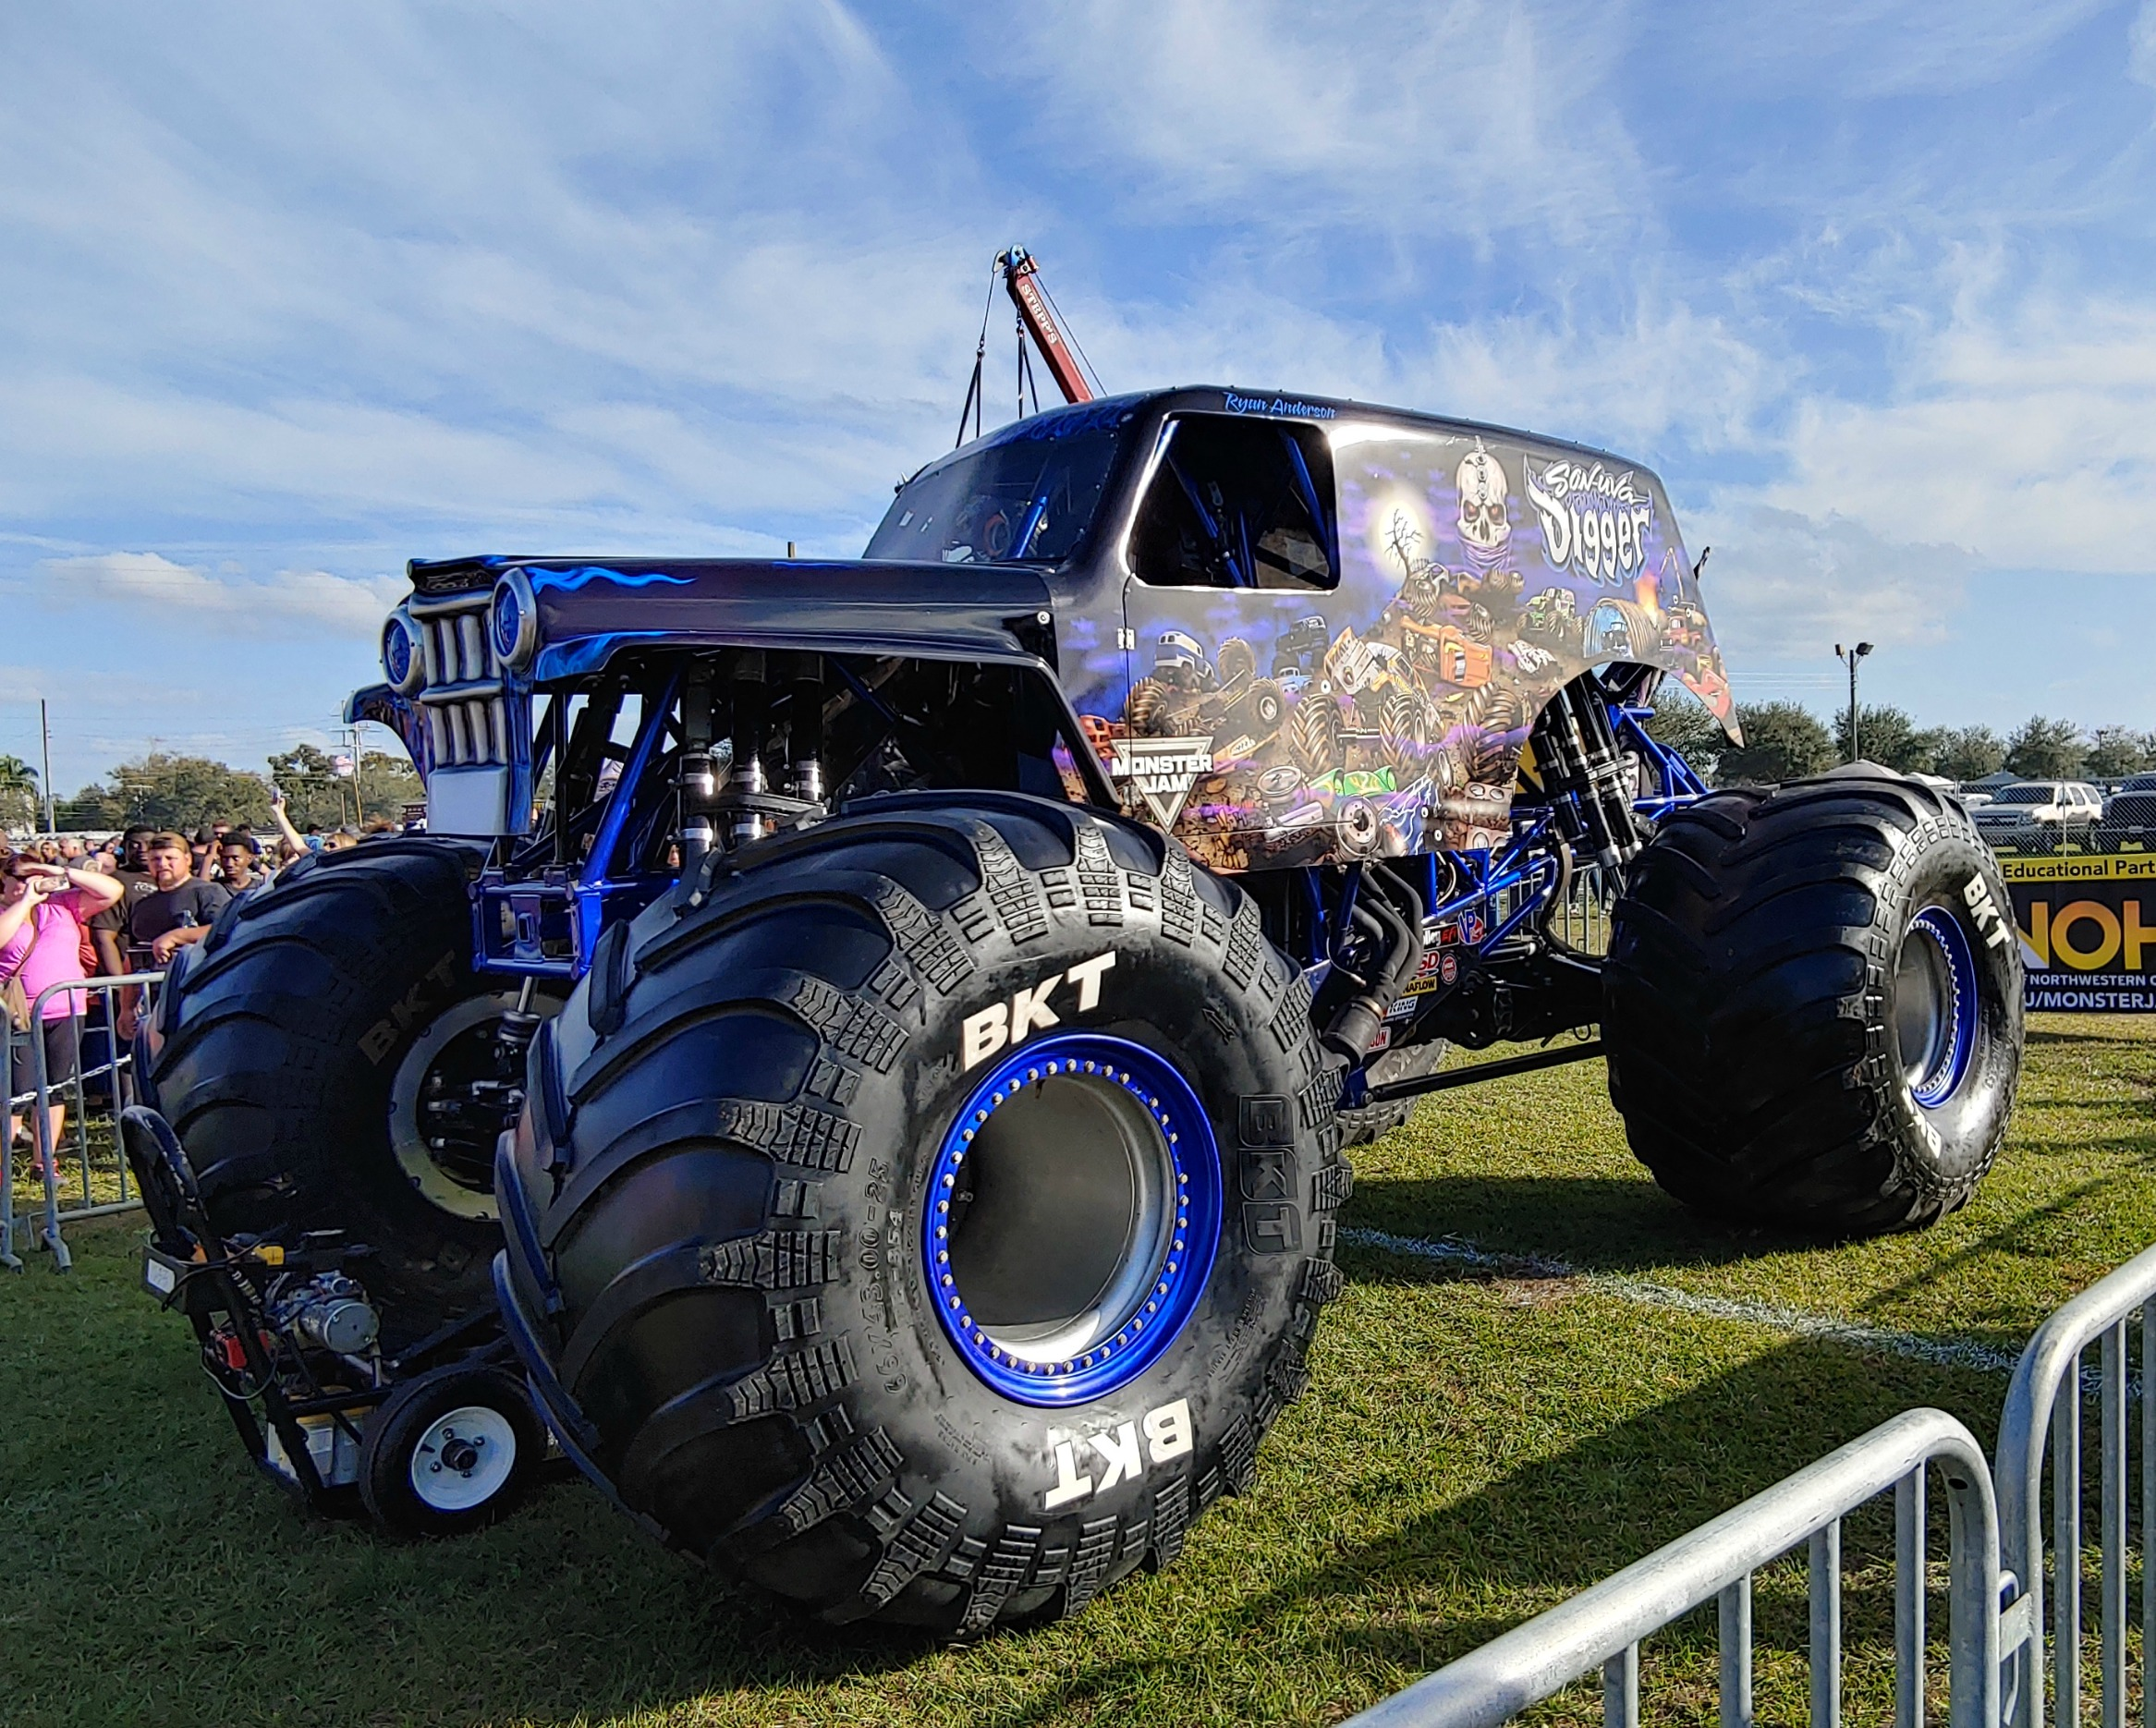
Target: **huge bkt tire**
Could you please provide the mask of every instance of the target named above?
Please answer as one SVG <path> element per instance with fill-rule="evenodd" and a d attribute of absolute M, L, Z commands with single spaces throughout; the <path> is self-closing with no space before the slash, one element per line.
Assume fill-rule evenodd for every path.
<path fill-rule="evenodd" d="M 488 1267 L 500 1241 L 490 1183 L 492 1137 L 483 1121 L 445 1126 L 429 1085 L 487 1061 L 501 985 L 473 974 L 465 853 L 445 844 L 412 838 L 377 841 L 300 863 L 269 889 L 233 903 L 171 983 L 146 1036 L 145 1067 L 156 1103 L 179 1132 L 220 1230 L 260 1233 L 340 1229 L 375 1252 L 355 1271 L 384 1313 L 385 1334 L 395 1345 L 491 1300 Z"/>
<path fill-rule="evenodd" d="M 875 1617 L 969 1637 L 1013 1620 L 1071 1613 L 1127 1571 L 1171 1561 L 1210 1502 L 1249 1482 L 1260 1436 L 1302 1385 L 1320 1305 L 1336 1291 L 1333 1212 L 1347 1190 L 1332 1106 L 1338 1087 L 1311 1038 L 1308 986 L 1262 935 L 1256 906 L 1154 833 L 1050 801 L 975 794 L 961 806 L 903 796 L 751 851 L 700 906 L 678 890 L 603 946 L 592 973 L 533 1051 L 531 1104 L 502 1157 L 505 1313 L 558 1428 L 587 1470 L 670 1540 L 837 1622 Z"/>
<path fill-rule="evenodd" d="M 2005 886 L 1993 858 L 1959 806 L 1918 783 L 1885 774 L 1846 771 L 1775 789 L 1723 791 L 1665 819 L 1613 908 L 1603 1029 L 1611 1090 L 1635 1151 L 1675 1197 L 1729 1218 L 1849 1235 L 1927 1224 L 1964 1204 L 1996 1154 L 2007 1124 L 2022 1053 L 2023 975 Z"/>

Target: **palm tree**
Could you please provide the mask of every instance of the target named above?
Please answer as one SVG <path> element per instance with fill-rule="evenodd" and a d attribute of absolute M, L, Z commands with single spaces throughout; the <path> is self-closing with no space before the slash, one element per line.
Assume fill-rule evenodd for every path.
<path fill-rule="evenodd" d="M 39 787 L 37 772 L 16 756 L 0 754 L 0 829 L 34 829 L 37 822 Z"/>

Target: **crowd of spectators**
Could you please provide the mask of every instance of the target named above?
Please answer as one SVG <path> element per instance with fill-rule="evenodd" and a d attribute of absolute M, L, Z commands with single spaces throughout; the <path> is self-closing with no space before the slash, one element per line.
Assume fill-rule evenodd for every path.
<path fill-rule="evenodd" d="M 138 826 L 99 845 L 65 835 L 16 845 L 0 838 L 0 987 L 13 1060 L 10 1093 L 19 1099 L 29 1089 L 33 1043 L 43 1042 L 47 1077 L 55 1091 L 78 1074 L 81 1058 L 81 1030 L 88 992 L 56 989 L 38 1013 L 33 1005 L 44 991 L 84 980 L 164 970 L 180 947 L 201 941 L 231 899 L 259 891 L 302 857 L 359 845 L 362 835 L 351 827 L 301 833 L 290 822 L 281 796 L 272 798 L 276 835 L 257 835 L 247 824 L 214 823 L 187 834 Z M 121 991 L 113 1029 L 122 1040 L 133 1036 L 142 1000 L 130 985 Z M 63 1104 L 53 1104 L 48 1143 L 56 1146 L 65 1122 Z M 15 1146 L 23 1120 L 10 1108 L 6 1146 Z M 393 824 L 377 821 L 367 833 L 396 832 Z"/>

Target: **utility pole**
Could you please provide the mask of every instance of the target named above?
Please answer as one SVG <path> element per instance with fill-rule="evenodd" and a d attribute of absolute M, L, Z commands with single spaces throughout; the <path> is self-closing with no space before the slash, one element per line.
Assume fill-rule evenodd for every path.
<path fill-rule="evenodd" d="M 1849 761 L 1853 763 L 1861 760 L 1858 691 L 1859 661 L 1873 652 L 1874 643 L 1859 642 L 1846 651 L 1840 643 L 1834 645 L 1834 653 L 1846 663 L 1849 680 Z"/>
<path fill-rule="evenodd" d="M 362 783 L 363 748 L 359 724 L 355 724 L 349 730 L 353 767 L 353 790 L 356 816 L 356 826 L 363 831 L 365 826 Z"/>
<path fill-rule="evenodd" d="M 45 832 L 49 834 L 55 833 L 55 802 L 50 763 L 50 735 L 49 717 L 46 700 L 40 696 L 43 773 L 45 809 Z"/>

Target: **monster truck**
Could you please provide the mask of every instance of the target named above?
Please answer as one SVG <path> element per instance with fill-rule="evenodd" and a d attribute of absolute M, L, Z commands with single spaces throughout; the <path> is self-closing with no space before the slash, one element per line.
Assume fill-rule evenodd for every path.
<path fill-rule="evenodd" d="M 1548 440 L 1357 404 L 1188 388 L 1039 413 L 969 444 L 904 482 L 859 561 L 472 558 L 417 564 L 352 715 L 396 728 L 427 783 L 427 831 L 310 860 L 226 910 L 164 991 L 141 1060 L 224 1230 L 347 1229 L 377 1247 L 369 1280 L 390 1331 L 426 1333 L 493 1291 L 548 1423 L 579 1467 L 653 1535 L 837 1621 L 909 1622 L 961 1637 L 1076 1610 L 1133 1568 L 1172 1562 L 1208 1506 L 1249 1484 L 1266 1428 L 1304 1386 L 1350 1174 L 1343 1151 L 1448 1085 L 1600 1053 L 1635 1150 L 1672 1194 L 1717 1216 L 1846 1236 L 1926 1223 L 1965 1202 L 2000 1146 L 2022 1047 L 2020 965 L 1998 869 L 1959 808 L 1919 784 L 1864 766 L 1783 786 L 1710 790 L 1646 728 L 1656 688 L 1673 677 L 1731 723 L 1726 680 L 1663 489 L 1640 467 Z M 1606 955 L 1565 943 L 1551 912 L 1587 871 L 1614 894 Z M 1441 1052 L 1527 1040 L 1528 1053 L 1441 1072 Z"/>

